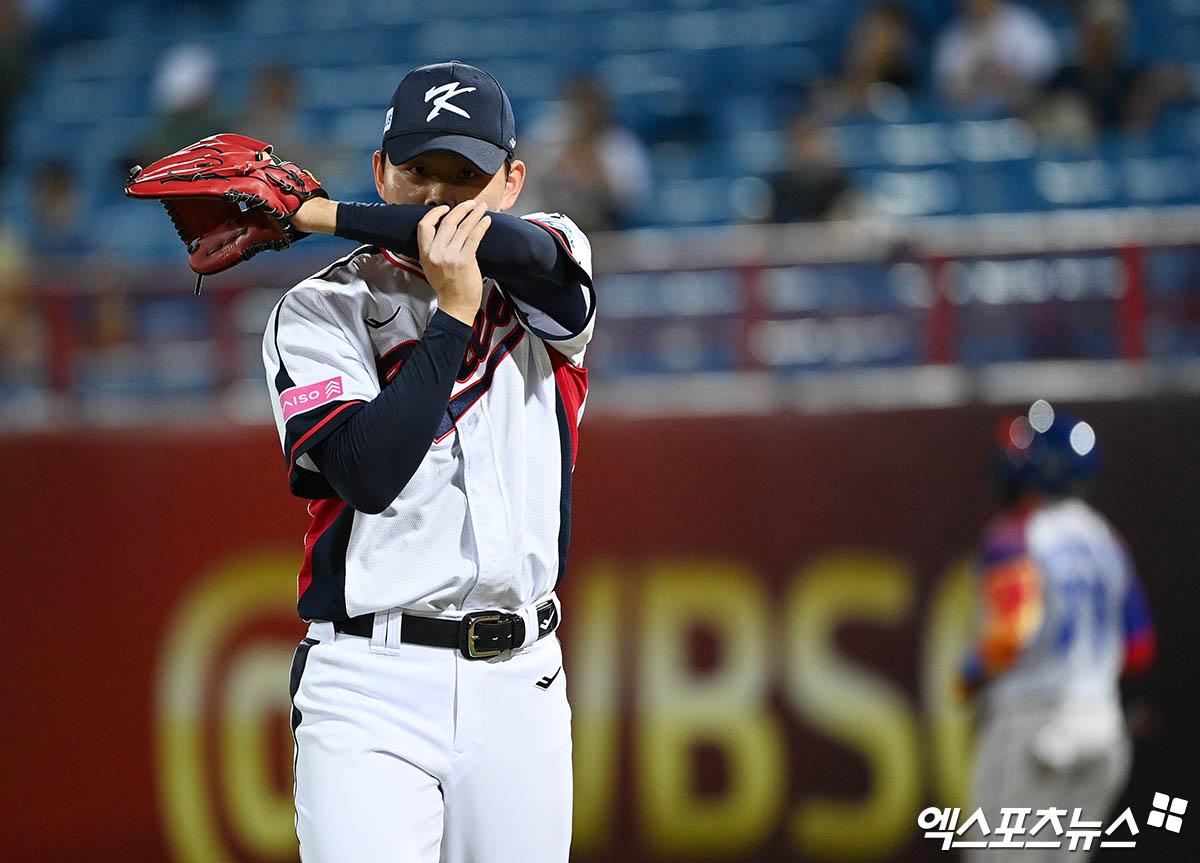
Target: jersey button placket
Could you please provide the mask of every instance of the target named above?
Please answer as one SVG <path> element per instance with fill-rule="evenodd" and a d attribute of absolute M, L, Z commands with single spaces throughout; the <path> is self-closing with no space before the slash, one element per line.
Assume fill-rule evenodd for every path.
<path fill-rule="evenodd" d="M 471 507 L 473 531 L 475 535 L 480 577 L 485 592 L 504 579 L 505 573 L 502 568 L 507 531 L 508 519 L 495 462 L 496 455 L 493 442 L 487 438 L 488 427 L 485 404 L 479 403 L 463 420 L 463 449 L 466 460 L 466 478 Z"/>
<path fill-rule="evenodd" d="M 488 501 L 489 508 L 488 533 L 482 548 L 486 550 L 488 562 L 496 573 L 497 578 L 506 579 L 508 572 L 500 566 L 506 559 L 506 552 L 511 541 L 509 526 L 509 515 L 504 483 L 500 475 L 500 453 L 497 448 L 495 440 L 491 438 L 488 442 L 492 449 L 493 456 L 488 462 L 490 478 L 481 479 L 480 487 L 483 492 L 493 492 Z M 485 414 L 483 420 L 488 421 L 490 416 Z"/>
<path fill-rule="evenodd" d="M 495 559 L 489 538 L 492 532 L 490 524 L 494 517 L 492 502 L 489 497 L 488 470 L 487 458 L 491 451 L 488 442 L 480 439 L 479 422 L 480 404 L 459 419 L 459 440 L 464 463 L 464 482 L 466 487 L 473 535 L 477 552 L 479 573 L 476 587 L 481 582 L 487 587 L 494 579 L 493 568 Z"/>

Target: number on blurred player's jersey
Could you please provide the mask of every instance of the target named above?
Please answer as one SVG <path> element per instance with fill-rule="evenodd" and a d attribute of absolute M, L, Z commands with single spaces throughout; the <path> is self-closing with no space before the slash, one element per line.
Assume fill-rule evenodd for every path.
<path fill-rule="evenodd" d="M 1102 563 L 1091 548 L 1082 543 L 1072 543 L 1061 548 L 1045 561 L 1045 570 L 1053 574 L 1047 580 L 1047 587 L 1055 592 L 1058 612 L 1052 643 L 1055 652 L 1068 653 L 1080 638 L 1088 638 L 1095 653 L 1099 654 L 1105 648 L 1107 639 L 1114 627 L 1109 618 L 1111 614 L 1107 586 L 1105 582 Z"/>

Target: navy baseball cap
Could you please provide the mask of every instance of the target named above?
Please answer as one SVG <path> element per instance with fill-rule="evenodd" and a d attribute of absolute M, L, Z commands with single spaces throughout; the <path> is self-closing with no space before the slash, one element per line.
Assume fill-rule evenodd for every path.
<path fill-rule="evenodd" d="M 513 111 L 507 95 L 492 76 L 479 68 L 456 61 L 419 67 L 408 73 L 398 85 L 386 114 L 382 146 L 391 163 L 398 166 L 425 152 L 444 150 L 460 154 L 486 174 L 495 174 L 507 158 L 513 156 L 516 144 Z"/>

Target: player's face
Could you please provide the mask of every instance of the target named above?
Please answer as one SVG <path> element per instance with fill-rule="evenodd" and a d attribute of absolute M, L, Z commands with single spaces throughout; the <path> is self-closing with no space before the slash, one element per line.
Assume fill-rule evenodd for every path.
<path fill-rule="evenodd" d="M 503 168 L 492 176 L 484 174 L 467 159 L 457 154 L 446 151 L 434 151 L 422 154 L 398 166 L 391 163 L 380 150 L 374 153 L 375 179 L 379 195 L 386 203 L 426 205 L 453 205 L 472 199 L 484 201 L 493 212 L 510 208 L 515 202 L 523 184 L 526 166 L 515 159 L 507 173 Z"/>

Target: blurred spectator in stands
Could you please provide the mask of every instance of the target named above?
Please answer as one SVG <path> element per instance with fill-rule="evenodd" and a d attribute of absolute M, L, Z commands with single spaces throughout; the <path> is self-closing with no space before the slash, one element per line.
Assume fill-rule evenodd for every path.
<path fill-rule="evenodd" d="M 229 129 L 272 144 L 277 155 L 311 170 L 324 183 L 337 184 L 346 170 L 346 166 L 329 147 L 324 146 L 316 139 L 301 110 L 298 97 L 299 87 L 294 69 L 282 63 L 269 63 L 256 71 L 250 83 L 249 94 L 240 119 Z"/>
<path fill-rule="evenodd" d="M 614 120 L 607 91 L 603 82 L 585 75 L 569 82 L 557 111 L 542 128 L 532 130 L 529 147 L 531 170 L 522 201 L 528 210 L 565 211 L 585 231 L 623 228 L 632 225 L 650 190 L 651 177 L 649 157 L 645 145 L 634 133 Z"/>
<path fill-rule="evenodd" d="M 813 113 L 801 113 L 792 118 L 786 129 L 788 162 L 785 169 L 768 177 L 772 200 L 768 218 L 775 222 L 802 222 L 827 220 L 848 217 L 854 201 L 850 182 L 843 168 L 838 164 L 830 131 Z"/>
<path fill-rule="evenodd" d="M 11 397 L 13 390 L 19 390 L 23 385 L 36 387 L 44 376 L 46 363 L 44 318 L 40 313 L 38 294 L 21 258 L 15 251 L 16 244 L 0 230 L 0 395 Z"/>
<path fill-rule="evenodd" d="M 29 250 L 34 256 L 51 257 L 82 254 L 90 251 L 87 232 L 84 228 L 77 180 L 66 162 L 52 161 L 43 164 L 36 171 L 30 192 L 32 215 L 27 238 Z"/>
<path fill-rule="evenodd" d="M 956 105 L 973 112 L 1021 110 L 1029 104 L 1037 89 L 1048 81 L 1060 65 L 1059 50 L 1053 33 L 1045 21 L 1028 8 L 1003 0 L 960 0 L 961 13 L 937 39 L 933 61 L 934 83 L 938 90 Z"/>
<path fill-rule="evenodd" d="M 144 140 L 138 147 L 138 162 L 143 165 L 169 154 L 202 138 L 220 132 L 233 130 L 229 117 L 217 104 L 216 61 L 210 50 L 202 45 L 183 43 L 170 48 L 160 60 L 152 86 L 152 101 L 160 114 Z"/>
<path fill-rule="evenodd" d="M 833 85 L 831 94 L 839 103 L 839 113 L 857 113 L 866 110 L 877 111 L 879 106 L 899 101 L 919 84 L 916 57 L 917 43 L 914 21 L 908 9 L 896 0 L 877 0 L 866 7 L 853 26 L 845 50 L 840 78 Z"/>
<path fill-rule="evenodd" d="M 20 232 L 13 225 L 0 222 L 0 398 L 8 398 L 23 382 L 36 384 L 45 365 L 43 350 L 44 338 L 42 319 L 39 314 L 28 252 Z"/>
<path fill-rule="evenodd" d="M 1077 12 L 1077 56 L 1050 81 L 1047 95 L 1040 100 L 1032 119 L 1042 138 L 1057 143 L 1090 143 L 1099 131 L 1120 129 L 1135 133 L 1146 133 L 1152 128 L 1163 108 L 1173 102 L 1192 98 L 1193 90 L 1190 77 L 1185 69 L 1171 64 L 1140 65 L 1130 61 L 1125 53 L 1130 11 L 1125 0 L 1087 0 Z"/>
<path fill-rule="evenodd" d="M 0 0 L 0 168 L 7 164 L 11 110 L 24 88 L 32 58 L 31 36 L 21 3 L 11 0 Z"/>

